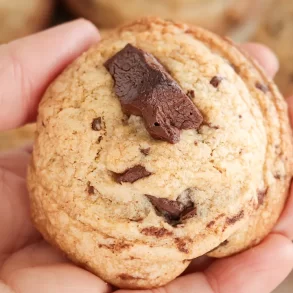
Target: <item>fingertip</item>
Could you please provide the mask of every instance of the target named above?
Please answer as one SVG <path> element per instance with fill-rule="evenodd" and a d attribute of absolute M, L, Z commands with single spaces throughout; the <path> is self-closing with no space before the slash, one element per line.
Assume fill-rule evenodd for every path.
<path fill-rule="evenodd" d="M 243 49 L 259 63 L 262 68 L 263 68 L 270 78 L 272 78 L 275 76 L 279 69 L 279 62 L 277 57 L 272 50 L 268 47 L 264 45 L 257 43 L 246 43 L 241 45 L 242 50 Z"/>

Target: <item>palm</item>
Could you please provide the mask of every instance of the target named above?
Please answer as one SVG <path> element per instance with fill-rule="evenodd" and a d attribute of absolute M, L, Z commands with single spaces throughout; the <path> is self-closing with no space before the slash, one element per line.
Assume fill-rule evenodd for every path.
<path fill-rule="evenodd" d="M 114 289 L 97 277 L 68 261 L 64 255 L 47 244 L 33 227 L 30 221 L 28 195 L 26 189 L 26 168 L 31 155 L 27 148 L 12 152 L 0 154 L 0 292 L 39 293 L 71 292 L 102 293 L 114 292 Z M 22 43 L 22 50 L 18 51 L 18 43 L 9 45 L 7 50 L 0 50 L 0 64 L 6 64 L 4 73 L 0 72 L 0 76 L 4 81 L 0 89 L 0 101 L 2 105 L 0 109 L 0 129 L 17 126 L 35 114 L 34 109 L 38 102 L 38 97 L 46 87 L 48 83 L 64 66 L 78 55 L 97 39 L 96 31 L 88 23 L 80 21 L 75 24 L 69 24 L 66 28 L 62 27 L 27 39 L 18 41 Z M 283 280 L 293 267 L 293 247 L 289 239 L 293 238 L 292 222 L 293 214 L 293 196 L 291 196 L 284 212 L 275 230 L 257 247 L 236 256 L 225 259 L 213 261 L 202 259 L 192 264 L 184 275 L 170 283 L 165 288 L 142 292 L 149 293 L 172 293 L 183 292 L 187 293 L 196 292 L 208 293 L 219 292 L 227 293 L 234 292 L 242 293 L 247 292 L 270 292 Z M 271 55 L 266 50 L 251 45 L 246 47 L 264 66 L 269 74 L 273 75 L 275 71 Z M 33 53 L 47 51 L 48 58 L 44 61 L 42 55 L 33 55 L 33 60 L 42 60 L 42 69 L 37 62 L 30 63 L 29 57 L 31 46 L 38 47 Z M 24 82 L 23 72 L 25 68 L 31 76 Z M 5 100 L 6 96 L 13 96 L 15 100 L 12 104 Z M 60 53 L 58 38 L 65 46 Z M 116 293 L 126 293 L 131 291 L 119 290 Z M 18 109 L 13 103 L 20 105 Z M 293 98 L 289 104 L 293 105 Z M 18 65 L 12 62 L 21 62 Z M 13 87 L 16 82 L 17 88 Z M 23 93 L 28 94 L 25 98 Z M 67 33 L 71 30 L 72 34 Z"/>

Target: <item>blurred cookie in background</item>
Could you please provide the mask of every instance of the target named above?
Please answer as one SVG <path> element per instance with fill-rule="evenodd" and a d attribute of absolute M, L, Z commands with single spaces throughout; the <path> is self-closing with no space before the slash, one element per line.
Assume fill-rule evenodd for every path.
<path fill-rule="evenodd" d="M 222 34 L 230 33 L 235 34 L 234 30 L 243 26 L 251 22 L 251 20 L 259 16 L 262 4 L 265 0 L 202 0 L 110 0 L 87 0 L 83 1 L 77 0 L 64 0 L 76 15 L 85 17 L 92 21 L 98 26 L 109 28 L 114 27 L 142 16 L 159 16 L 166 19 L 173 19 L 176 21 L 182 21 L 199 25 L 216 32 Z"/>
<path fill-rule="evenodd" d="M 34 137 L 35 129 L 36 128 L 35 124 L 30 124 L 18 129 L 4 132 L 0 132 L 0 151 L 2 151 L 12 149 L 29 143 L 33 141 Z"/>
<path fill-rule="evenodd" d="M 53 12 L 54 0 L 0 0 L 0 44 L 8 42 L 13 40 L 30 34 L 38 31 L 44 28 L 49 24 Z"/>
<path fill-rule="evenodd" d="M 276 82 L 285 96 L 293 95 L 293 0 L 274 0 L 266 12 L 261 25 L 254 38 L 255 41 L 263 43 L 271 48 L 278 56 L 280 63 L 280 70 L 276 77 Z"/>

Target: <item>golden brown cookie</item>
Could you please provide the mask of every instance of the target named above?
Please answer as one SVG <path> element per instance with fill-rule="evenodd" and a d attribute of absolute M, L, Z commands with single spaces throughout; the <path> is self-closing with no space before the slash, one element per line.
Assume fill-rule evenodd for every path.
<path fill-rule="evenodd" d="M 283 208 L 292 172 L 292 135 L 288 120 L 286 103 L 274 84 L 255 63 L 232 43 L 203 29 L 153 18 L 147 18 L 122 27 L 109 35 L 70 65 L 49 87 L 40 105 L 37 126 L 37 138 L 29 170 L 28 181 L 31 202 L 32 218 L 37 228 L 49 242 L 63 250 L 71 259 L 117 287 L 128 288 L 149 288 L 164 285 L 182 273 L 191 260 L 209 252 L 228 239 L 230 247 L 225 253 L 215 252 L 222 257 L 254 245 L 268 234 Z M 240 234 L 252 223 L 259 224 L 250 234 Z"/>
<path fill-rule="evenodd" d="M 85 17 L 102 27 L 115 27 L 124 23 L 135 19 L 142 16 L 159 16 L 164 18 L 196 24 L 212 30 L 218 33 L 232 33 L 235 29 L 240 27 L 259 16 L 262 4 L 264 0 L 258 0 L 254 1 L 250 0 L 245 1 L 231 0 L 140 0 L 89 0 L 85 1 L 73 0 L 66 0 L 70 8 L 77 14 Z"/>
<path fill-rule="evenodd" d="M 52 13 L 53 4 L 53 0 L 26 0 L 28 1 L 20 0 L 0 0 L 0 26 L 1 30 L 0 37 L 0 44 L 8 42 L 13 40 L 36 32 L 42 29 L 49 23 Z"/>
<path fill-rule="evenodd" d="M 276 82 L 285 96 L 293 95 L 293 1 L 289 0 L 274 0 L 264 16 L 262 24 L 259 29 L 254 38 L 255 41 L 266 44 L 268 46 L 277 54 L 280 62 L 280 69 L 276 77 Z"/>

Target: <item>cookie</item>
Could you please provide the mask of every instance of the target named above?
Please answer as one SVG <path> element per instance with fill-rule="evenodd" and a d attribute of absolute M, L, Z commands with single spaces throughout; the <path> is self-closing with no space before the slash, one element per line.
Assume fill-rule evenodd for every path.
<path fill-rule="evenodd" d="M 230 32 L 258 16 L 261 9 L 261 4 L 263 0 L 252 1 L 252 0 L 243 1 L 231 0 L 233 1 L 219 0 L 155 0 L 150 1 L 144 0 L 127 0 L 123 1 L 117 0 L 89 0 L 85 1 L 73 0 L 66 0 L 70 8 L 77 14 L 85 17 L 102 27 L 115 27 L 125 22 L 133 20 L 140 16 L 159 16 L 164 18 L 184 21 L 189 23 L 193 23 L 223 34 Z"/>
<path fill-rule="evenodd" d="M 280 62 L 280 69 L 276 77 L 276 82 L 285 96 L 293 95 L 293 49 L 292 51 L 293 43 L 293 2 L 289 0 L 284 0 L 278 1 L 274 0 L 265 15 L 262 23 L 254 38 L 255 41 L 266 44 L 268 46 L 277 54 Z"/>
<path fill-rule="evenodd" d="M 0 151 L 7 150 L 18 147 L 22 146 L 33 141 L 34 134 L 35 130 L 35 124 L 29 124 L 21 128 L 14 130 L 2 132 L 0 132 Z"/>
<path fill-rule="evenodd" d="M 29 169 L 28 182 L 33 222 L 45 239 L 62 250 L 76 263 L 83 266 L 111 284 L 123 288 L 151 288 L 164 285 L 182 273 L 192 260 L 213 250 L 228 239 L 231 248 L 220 256 L 228 255 L 252 246 L 269 233 L 284 205 L 292 172 L 292 135 L 288 120 L 286 103 L 274 84 L 255 63 L 232 43 L 203 29 L 183 24 L 164 21 L 156 18 L 146 18 L 115 30 L 68 67 L 49 87 L 40 103 L 35 147 Z M 259 225 L 250 233 L 242 237 L 242 231 L 253 222 Z M 235 235 L 240 235 L 240 242 Z"/>
<path fill-rule="evenodd" d="M 52 12 L 53 4 L 53 0 L 30 0 L 26 1 L 20 0 L 0 0 L 0 25 L 1 29 L 0 40 L 0 44 L 8 42 L 13 40 L 36 32 L 42 29 L 49 23 Z"/>

